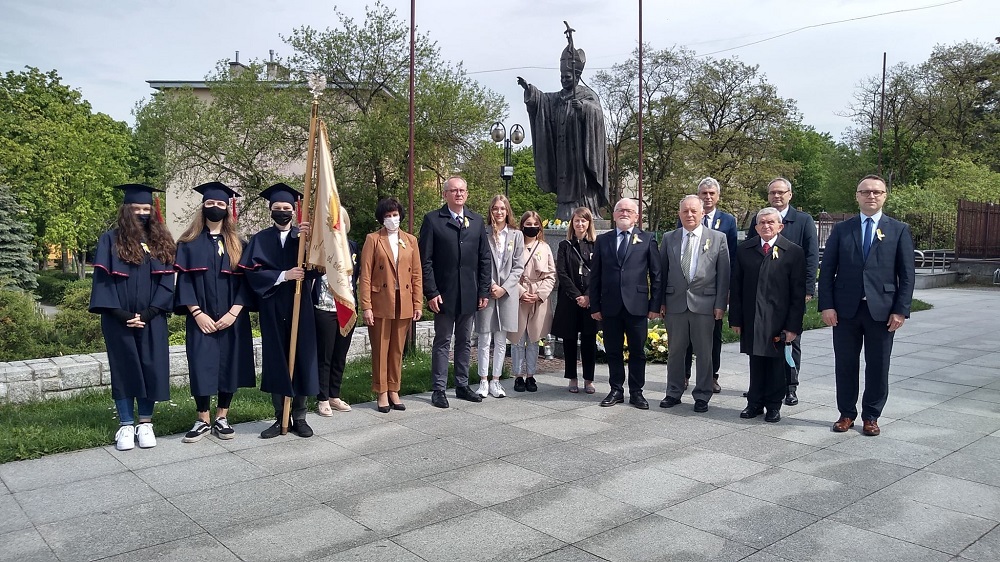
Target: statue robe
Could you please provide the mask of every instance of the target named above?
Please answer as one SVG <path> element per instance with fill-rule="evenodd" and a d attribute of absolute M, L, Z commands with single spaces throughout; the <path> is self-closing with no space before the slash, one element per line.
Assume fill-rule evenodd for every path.
<path fill-rule="evenodd" d="M 559 209 L 557 218 L 569 219 L 573 208 L 583 206 L 595 211 L 608 204 L 608 168 L 604 117 L 598 96 L 588 87 L 581 83 L 576 86 L 576 96 L 583 104 L 581 111 L 574 110 L 571 105 L 574 94 L 572 89 L 546 94 L 530 84 L 523 97 L 529 114 L 537 184 L 542 191 L 557 194 Z"/>

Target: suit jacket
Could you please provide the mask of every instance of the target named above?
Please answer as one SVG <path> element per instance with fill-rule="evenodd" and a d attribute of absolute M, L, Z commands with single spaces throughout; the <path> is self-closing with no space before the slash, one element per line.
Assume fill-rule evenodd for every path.
<path fill-rule="evenodd" d="M 740 352 L 752 355 L 773 357 L 783 355 L 785 344 L 774 345 L 773 338 L 779 335 L 781 331 L 788 331 L 801 335 L 805 310 L 805 262 L 803 250 L 780 234 L 773 247 L 766 256 L 762 252 L 760 237 L 756 236 L 740 244 L 737 249 L 730 295 L 729 325 L 733 327 L 741 327 Z"/>
<path fill-rule="evenodd" d="M 429 300 L 439 296 L 443 297 L 442 312 L 453 317 L 475 313 L 478 309 L 478 299 L 488 297 L 491 281 L 491 256 L 483 218 L 466 207 L 463 212 L 465 222 L 461 227 L 453 220 L 449 208 L 445 205 L 438 210 L 425 214 L 419 236 L 419 249 L 422 262 L 423 286 L 424 296 Z"/>
<path fill-rule="evenodd" d="M 685 242 L 686 230 L 680 227 L 664 235 L 660 250 L 660 257 L 664 290 L 662 301 L 667 313 L 681 313 L 689 311 L 699 314 L 713 314 L 715 309 L 725 310 L 727 306 L 731 270 L 730 259 L 726 235 L 720 231 L 703 228 L 699 246 L 695 251 L 700 252 L 694 276 L 690 280 L 681 269 L 681 250 Z"/>
<path fill-rule="evenodd" d="M 835 225 L 826 244 L 819 280 L 819 310 L 835 309 L 839 317 L 853 318 L 857 312 L 863 296 L 867 299 L 868 310 L 875 321 L 887 321 L 890 314 L 899 314 L 909 318 L 915 275 L 913 240 L 908 225 L 883 214 L 875 233 L 867 260 L 863 259 L 860 215 Z"/>
<path fill-rule="evenodd" d="M 738 241 L 738 236 L 737 221 L 733 215 L 717 209 L 714 219 L 708 227 L 712 230 L 719 231 L 725 234 L 727 242 L 727 246 L 730 253 L 730 263 L 732 264 L 733 258 L 732 254 L 736 249 Z M 676 228 L 683 228 L 679 218 L 676 224 Z"/>
<path fill-rule="evenodd" d="M 605 316 L 616 315 L 624 311 L 637 316 L 645 316 L 650 312 L 659 312 L 662 295 L 661 283 L 660 254 L 653 234 L 634 227 L 631 239 L 626 241 L 627 247 L 624 261 L 619 265 L 617 257 L 617 229 L 613 229 L 598 236 L 595 242 L 595 248 L 592 260 L 589 290 L 591 314 L 599 312 Z"/>
<path fill-rule="evenodd" d="M 412 235 L 401 230 L 398 233 L 398 262 L 394 259 L 388 236 L 388 231 L 384 227 L 377 232 L 368 234 L 363 246 L 359 265 L 360 277 L 358 288 L 360 310 L 372 310 L 374 317 L 386 319 L 410 319 L 422 306 L 422 274 L 420 256 L 417 239 Z M 397 293 L 399 297 L 399 313 L 397 317 Z"/>
<path fill-rule="evenodd" d="M 783 228 L 781 235 L 802 248 L 804 252 L 806 272 L 805 276 L 806 290 L 807 295 L 815 295 L 816 277 L 819 263 L 818 240 L 816 225 L 811 215 L 789 206 L 787 213 L 783 220 Z M 747 232 L 747 239 L 757 236 L 755 215 Z"/>
<path fill-rule="evenodd" d="M 523 235 L 518 229 L 508 228 L 505 247 L 494 253 L 491 263 L 491 282 L 503 287 L 507 294 L 497 300 L 490 296 L 485 308 L 477 312 L 476 323 L 476 333 L 485 333 L 498 331 L 509 332 L 517 331 L 518 322 L 520 289 L 519 283 L 524 267 L 523 258 L 524 244 Z M 493 226 L 487 226 L 487 235 L 490 242 L 491 251 L 493 251 Z"/>

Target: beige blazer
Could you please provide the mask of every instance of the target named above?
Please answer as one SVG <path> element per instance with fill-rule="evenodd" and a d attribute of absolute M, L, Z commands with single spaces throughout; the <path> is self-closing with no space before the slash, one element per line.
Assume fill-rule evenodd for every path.
<path fill-rule="evenodd" d="M 552 314 L 551 295 L 555 285 L 556 277 L 555 263 L 549 246 L 544 240 L 537 240 L 537 248 L 533 251 L 527 243 L 523 252 L 525 262 L 523 272 L 519 283 L 522 295 L 526 293 L 535 293 L 540 297 L 540 301 L 533 303 L 520 302 L 517 338 L 527 330 L 529 340 L 533 342 L 537 341 L 548 334 L 551 326 Z"/>
<path fill-rule="evenodd" d="M 386 229 L 382 228 L 377 232 L 368 234 L 365 240 L 359 265 L 360 271 L 358 293 L 361 311 L 372 310 L 374 317 L 388 319 L 408 319 L 413 317 L 415 310 L 420 310 L 422 303 L 422 271 L 417 239 L 409 233 L 399 230 L 398 263 L 394 260 Z M 397 284 L 398 288 L 400 315 L 396 316 Z"/>

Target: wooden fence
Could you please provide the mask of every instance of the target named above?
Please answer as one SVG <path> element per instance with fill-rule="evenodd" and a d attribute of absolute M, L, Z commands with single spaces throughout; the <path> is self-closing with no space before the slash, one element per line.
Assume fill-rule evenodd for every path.
<path fill-rule="evenodd" d="M 977 202 L 960 200 L 958 204 L 958 212 L 955 239 L 955 253 L 957 258 L 974 259 L 985 259 L 1000 258 L 1000 205 L 992 202 Z"/>

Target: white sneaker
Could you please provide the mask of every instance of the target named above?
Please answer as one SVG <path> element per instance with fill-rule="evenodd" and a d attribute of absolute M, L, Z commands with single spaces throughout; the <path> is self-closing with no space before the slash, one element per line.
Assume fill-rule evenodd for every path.
<path fill-rule="evenodd" d="M 505 392 L 499 380 L 500 379 L 494 379 L 490 384 L 489 389 L 489 393 L 496 398 L 502 398 L 506 396 Z"/>
<path fill-rule="evenodd" d="M 136 434 L 134 425 L 121 425 L 115 436 L 116 445 L 116 449 L 120 451 L 124 451 L 133 449 L 135 445 L 135 440 Z"/>
<path fill-rule="evenodd" d="M 491 387 L 487 381 L 485 377 L 481 377 L 479 385 L 477 391 L 476 389 L 476 394 L 484 398 L 488 395 Z"/>
<path fill-rule="evenodd" d="M 137 427 L 136 433 L 139 447 L 142 448 L 151 448 L 156 446 L 156 439 L 153 430 L 152 422 L 147 422 L 145 423 L 140 423 Z"/>

